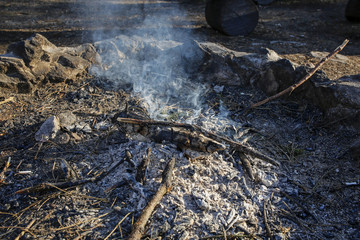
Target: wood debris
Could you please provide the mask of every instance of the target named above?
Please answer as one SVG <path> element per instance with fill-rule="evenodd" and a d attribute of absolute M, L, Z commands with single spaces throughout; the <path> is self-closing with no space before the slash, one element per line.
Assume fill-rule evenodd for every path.
<path fill-rule="evenodd" d="M 117 118 L 113 120 L 123 129 L 128 133 L 138 133 L 157 142 L 167 141 L 175 144 L 182 149 L 191 149 L 197 151 L 212 153 L 216 151 L 224 150 L 227 148 L 225 144 L 229 145 L 231 149 L 247 154 L 251 155 L 260 159 L 266 161 L 275 165 L 279 165 L 279 163 L 267 156 L 255 150 L 240 143 L 234 141 L 226 137 L 210 132 L 195 125 L 171 122 L 125 118 Z"/>

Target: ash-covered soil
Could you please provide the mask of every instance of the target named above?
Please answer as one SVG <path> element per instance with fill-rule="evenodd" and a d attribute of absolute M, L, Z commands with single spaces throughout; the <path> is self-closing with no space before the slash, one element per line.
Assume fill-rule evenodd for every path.
<path fill-rule="evenodd" d="M 0 182 L 0 239 L 126 239 L 134 222 L 159 185 L 164 167 L 172 157 L 176 158 L 172 189 L 164 197 L 148 223 L 145 236 L 149 238 L 182 239 L 212 238 L 217 239 L 268 239 L 360 239 L 360 200 L 359 180 L 360 163 L 352 159 L 349 149 L 355 139 L 359 138 L 359 131 L 341 121 L 329 122 L 320 110 L 308 102 L 277 100 L 249 112 L 243 108 L 266 97 L 262 92 L 250 87 L 225 86 L 222 90 L 211 84 L 203 100 L 206 104 L 195 124 L 240 141 L 277 160 L 282 166 L 275 166 L 251 157 L 253 170 L 261 181 L 251 181 L 240 160 L 241 156 L 228 151 L 215 152 L 211 154 L 179 149 L 171 143 L 156 143 L 133 134 L 125 134 L 113 120 L 118 114 L 129 117 L 148 118 L 148 111 L 142 99 L 126 89 L 110 89 L 103 78 L 82 75 L 78 81 L 39 85 L 32 95 L 12 94 L 0 96 L 0 102 L 13 96 L 13 100 L 0 105 L 0 172 L 10 163 Z M 316 64 L 322 52 L 330 52 L 347 38 L 351 41 L 341 53 L 344 57 L 334 58 L 321 69 L 333 80 L 342 76 L 360 74 L 360 25 L 347 22 L 344 16 L 345 3 L 306 4 L 277 2 L 270 6 L 260 6 L 260 21 L 254 32 L 245 37 L 230 37 L 221 35 L 207 26 L 204 16 L 204 3 L 200 1 L 149 1 L 142 5 L 140 1 L 55 1 L 0 1 L 0 53 L 4 54 L 9 44 L 29 37 L 34 33 L 41 33 L 58 46 L 74 46 L 129 33 L 150 34 L 150 30 L 171 25 L 175 34 L 174 39 L 189 35 L 194 40 L 215 42 L 234 50 L 248 52 L 257 52 L 264 47 L 272 49 L 291 61 L 304 65 Z M 35 134 L 47 118 L 64 113 L 77 118 L 70 129 L 61 129 L 61 133 L 53 140 L 42 143 L 35 141 Z M 77 182 L 98 177 L 118 162 L 123 162 L 99 181 L 90 181 L 82 185 L 59 188 L 51 184 L 62 182 Z M 150 158 L 146 182 L 141 184 L 135 179 L 136 167 L 146 157 Z M 163 16 L 150 24 L 143 24 L 148 15 Z M 38 188 L 31 188 L 42 183 L 52 183 Z M 127 150 L 133 157 L 125 161 Z M 175 115 L 168 119 L 178 120 L 179 116 Z"/>

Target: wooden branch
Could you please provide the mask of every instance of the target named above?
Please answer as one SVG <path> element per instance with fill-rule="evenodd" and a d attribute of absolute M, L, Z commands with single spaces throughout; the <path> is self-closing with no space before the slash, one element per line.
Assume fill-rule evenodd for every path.
<path fill-rule="evenodd" d="M 152 138 L 151 135 L 151 126 L 161 126 L 173 128 L 182 128 L 190 130 L 196 133 L 196 132 L 200 133 L 204 136 L 202 138 L 200 134 L 195 135 L 203 141 L 196 142 L 195 147 L 191 146 L 191 143 L 194 143 L 194 135 L 191 133 L 187 133 L 183 131 L 173 131 L 167 135 L 161 139 L 162 140 L 172 141 L 169 136 L 173 136 L 177 133 L 182 134 L 180 139 L 178 136 L 174 141 L 180 143 L 179 138 L 182 145 L 187 145 L 187 147 L 196 150 L 201 150 L 205 152 L 212 152 L 225 149 L 223 145 L 220 142 L 227 144 L 233 149 L 244 154 L 248 154 L 270 163 L 274 165 L 280 165 L 278 162 L 267 156 L 253 149 L 238 142 L 236 142 L 224 136 L 219 135 L 206 130 L 196 125 L 180 123 L 172 122 L 149 120 L 144 120 L 128 118 L 117 118 L 113 121 L 121 125 L 126 124 L 133 126 L 128 129 L 127 127 L 128 131 L 137 132 L 145 136 Z M 199 142 L 205 143 L 207 146 L 199 146 Z M 187 138 L 184 134 L 190 134 Z M 156 131 L 160 131 L 157 128 Z M 168 137 L 165 139 L 163 138 Z"/>
<path fill-rule="evenodd" d="M 164 170 L 161 184 L 158 190 L 144 209 L 142 213 L 138 219 L 133 226 L 133 228 L 128 239 L 129 240 L 140 240 L 145 230 L 145 226 L 152 213 L 157 205 L 158 205 L 162 198 L 171 188 L 172 183 L 171 182 L 172 177 L 172 173 L 175 163 L 175 158 L 172 158 L 169 162 Z"/>
<path fill-rule="evenodd" d="M 32 227 L 36 220 L 37 219 L 33 219 L 22 231 L 14 240 L 18 240 L 23 237 L 23 236 L 26 232 L 30 232 L 30 228 Z M 33 234 L 32 234 L 33 236 L 35 235 Z"/>
<path fill-rule="evenodd" d="M 342 51 L 349 41 L 348 39 L 345 39 L 343 43 L 339 46 L 332 52 L 330 53 L 317 64 L 309 73 L 298 82 L 294 84 L 286 89 L 272 96 L 261 101 L 251 105 L 250 108 L 255 108 L 280 97 L 285 94 L 289 93 L 289 95 L 298 87 L 304 83 L 314 75 L 316 71 L 318 71 L 323 65 L 325 63 L 331 58 L 341 51 Z"/>

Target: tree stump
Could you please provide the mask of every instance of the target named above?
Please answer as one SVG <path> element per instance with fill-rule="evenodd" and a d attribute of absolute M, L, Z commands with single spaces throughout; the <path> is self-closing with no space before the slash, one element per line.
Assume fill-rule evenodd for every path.
<path fill-rule="evenodd" d="M 251 0 L 209 0 L 206 5 L 205 15 L 207 23 L 213 28 L 227 35 L 233 36 L 242 35 L 247 35 L 251 33 L 255 28 L 258 22 L 259 14 L 258 9 L 255 3 Z"/>

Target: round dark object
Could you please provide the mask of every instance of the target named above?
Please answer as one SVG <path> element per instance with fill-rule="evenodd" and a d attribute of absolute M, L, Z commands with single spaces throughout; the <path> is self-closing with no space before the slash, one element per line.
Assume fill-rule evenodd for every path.
<path fill-rule="evenodd" d="M 227 35 L 233 36 L 242 35 L 246 35 L 252 32 L 255 28 L 258 22 L 259 17 L 259 13 L 256 4 L 251 0 L 209 0 L 206 5 L 205 15 L 207 23 L 213 28 Z"/>
<path fill-rule="evenodd" d="M 273 2 L 275 1 L 273 0 L 256 0 L 257 3 L 261 5 L 269 5 Z"/>
<path fill-rule="evenodd" d="M 360 22 L 360 0 L 349 0 L 347 6 L 346 5 L 345 15 L 348 21 L 356 22 Z"/>

